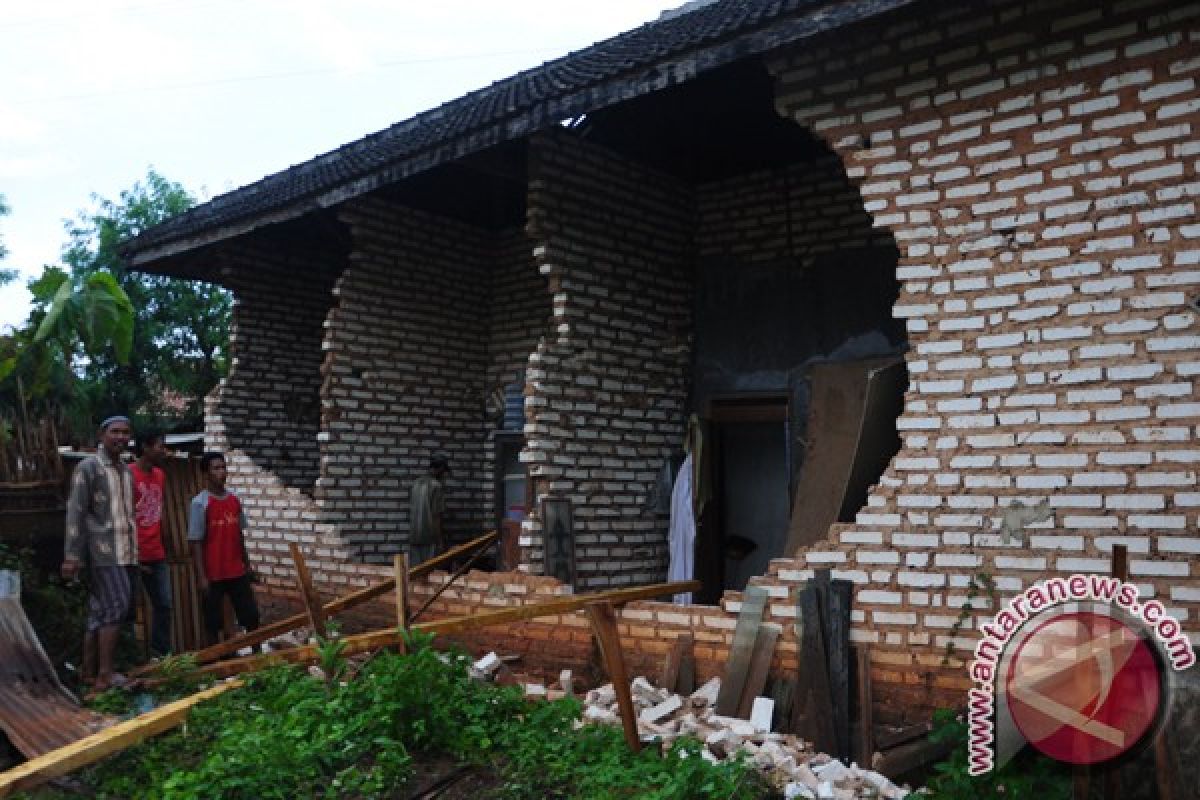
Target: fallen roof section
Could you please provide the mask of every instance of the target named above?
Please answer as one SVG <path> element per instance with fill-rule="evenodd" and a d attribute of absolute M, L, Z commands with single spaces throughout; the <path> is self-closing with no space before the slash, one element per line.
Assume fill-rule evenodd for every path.
<path fill-rule="evenodd" d="M 103 715 L 80 707 L 75 697 L 62 685 L 21 605 L 19 572 L 0 569 L 0 727 L 19 752 L 32 759 L 88 736 L 110 724 L 111 720 Z"/>
<path fill-rule="evenodd" d="M 598 109 L 682 83 L 721 66 L 857 22 L 909 4 L 916 0 L 723 0 L 685 13 L 661 19 L 496 83 L 322 155 L 215 198 L 146 231 L 125 243 L 120 250 L 135 269 L 146 269 L 158 261 L 346 201 L 402 179 L 506 141 L 515 140 Z"/>

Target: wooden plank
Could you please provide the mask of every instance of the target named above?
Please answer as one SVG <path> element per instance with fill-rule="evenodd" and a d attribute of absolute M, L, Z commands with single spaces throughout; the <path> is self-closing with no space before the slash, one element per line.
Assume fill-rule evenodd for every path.
<path fill-rule="evenodd" d="M 799 676 L 793 704 L 792 730 L 815 746 L 818 752 L 832 753 L 836 745 L 836 736 L 833 726 L 833 714 L 828 677 L 823 632 L 820 618 L 817 586 L 808 585 L 798 593 L 797 639 L 801 642 Z"/>
<path fill-rule="evenodd" d="M 617 698 L 625 739 L 631 751 L 635 753 L 640 751 L 641 745 L 631 693 L 616 625 L 616 616 L 612 604 L 606 601 L 595 601 L 587 604 L 585 608 L 591 620 L 606 668 Z"/>
<path fill-rule="evenodd" d="M 397 625 L 399 632 L 407 634 L 409 629 L 408 600 L 408 575 L 409 569 L 407 552 L 394 555 L 394 570 L 396 586 L 395 597 Z M 407 643 L 402 636 L 398 644 L 398 650 L 402 655 L 407 651 Z"/>
<path fill-rule="evenodd" d="M 755 699 L 763 693 L 777 641 L 781 633 L 780 625 L 765 623 L 760 626 L 753 649 L 741 695 L 737 706 L 736 717 L 749 720 Z"/>
<path fill-rule="evenodd" d="M 446 581 L 442 583 L 422 605 L 417 611 L 412 613 L 407 620 L 409 624 L 415 622 L 454 582 L 468 571 L 484 553 L 484 549 L 480 548 L 470 555 L 467 561 L 455 570 Z"/>
<path fill-rule="evenodd" d="M 833 580 L 828 586 L 828 602 L 825 618 L 829 624 L 825 641 L 835 734 L 839 745 L 835 755 L 844 760 L 851 758 L 852 753 L 849 729 L 850 691 L 849 673 L 850 669 L 849 632 L 853 583 L 842 580 Z"/>
<path fill-rule="evenodd" d="M 541 617 L 554 616 L 581 610 L 590 602 L 603 599 L 615 604 L 648 599 L 684 592 L 697 591 L 700 587 L 700 581 L 680 581 L 568 597 L 536 604 L 501 609 L 413 624 L 411 630 L 434 634 L 457 633 Z M 199 667 L 194 674 L 222 677 L 262 669 L 272 665 L 286 663 L 308 663 L 317 659 L 317 648 L 311 644 L 266 654 L 231 659 Z M 345 648 L 342 653 L 347 656 L 397 645 L 400 637 L 395 628 L 344 637 Z M 146 685 L 155 684 L 152 678 Z"/>
<path fill-rule="evenodd" d="M 696 688 L 696 663 L 693 645 L 688 645 L 682 655 L 677 683 L 677 694 L 690 695 Z"/>
<path fill-rule="evenodd" d="M 67 774 L 82 767 L 92 764 L 183 723 L 192 707 L 242 685 L 242 681 L 230 681 L 168 704 L 29 761 L 0 774 L 0 799 L 14 792 L 31 788 L 55 777 Z"/>
<path fill-rule="evenodd" d="M 1100 768 L 1103 772 L 1102 787 L 1102 797 L 1106 800 L 1116 800 L 1120 792 L 1120 767 L 1116 764 L 1108 764 Z M 1112 547 L 1112 556 L 1111 575 L 1122 581 L 1128 581 L 1129 575 L 1128 546 L 1117 544 Z M 1159 735 L 1165 736 L 1165 728 Z"/>
<path fill-rule="evenodd" d="M 694 638 L 691 633 L 686 632 L 676 637 L 666 654 L 663 667 L 658 685 L 662 688 L 675 693 L 681 693 L 678 687 L 680 674 L 685 654 L 691 651 L 694 645 Z"/>
<path fill-rule="evenodd" d="M 737 710 L 755 642 L 757 638 L 767 598 L 766 590 L 761 587 L 749 587 L 744 593 L 730 651 L 717 700 L 716 713 L 726 716 L 732 716 Z"/>
<path fill-rule="evenodd" d="M 211 646 L 194 653 L 197 664 L 206 664 L 233 653 L 242 648 L 255 645 L 306 624 L 307 615 L 302 613 L 262 626 L 256 630 Z M 491 545 L 499 535 L 493 531 L 449 550 L 409 570 L 409 581 L 417 580 L 461 555 Z M 334 600 L 322 606 L 327 617 L 377 598 L 395 589 L 395 578 L 389 579 Z M 138 676 L 149 672 L 152 668 L 144 667 L 133 671 L 132 675 Z"/>
<path fill-rule="evenodd" d="M 327 637 L 322 603 L 312 583 L 312 579 L 299 546 L 296 542 L 291 542 L 288 547 L 296 569 L 298 586 L 301 598 L 304 604 L 309 623 L 317 636 L 323 639 Z"/>
<path fill-rule="evenodd" d="M 953 744 L 950 740 L 938 741 L 928 738 L 922 738 L 884 752 L 880 761 L 875 770 L 893 780 L 922 767 L 945 758 L 953 749 Z"/>
<path fill-rule="evenodd" d="M 864 769 L 870 768 L 875 750 L 873 714 L 873 697 L 871 675 L 870 648 L 865 645 L 859 645 L 854 649 L 857 669 L 857 698 L 859 710 L 859 735 L 858 762 Z"/>
<path fill-rule="evenodd" d="M 876 748 L 881 751 L 890 750 L 900 745 L 928 735 L 932 730 L 932 725 L 929 721 L 905 726 L 888 728 L 876 732 L 875 737 Z"/>

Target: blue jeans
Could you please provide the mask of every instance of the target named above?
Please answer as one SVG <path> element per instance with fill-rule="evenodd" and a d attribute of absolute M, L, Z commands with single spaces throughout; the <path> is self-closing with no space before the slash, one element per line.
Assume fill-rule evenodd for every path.
<path fill-rule="evenodd" d="M 169 567 L 166 560 L 141 564 L 142 582 L 150 602 L 151 618 L 151 651 L 156 656 L 168 655 L 171 651 L 171 615 L 172 603 Z"/>

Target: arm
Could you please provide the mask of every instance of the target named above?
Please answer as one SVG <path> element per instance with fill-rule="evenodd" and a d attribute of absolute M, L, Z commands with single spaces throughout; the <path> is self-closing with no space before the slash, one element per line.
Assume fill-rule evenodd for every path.
<path fill-rule="evenodd" d="M 205 572 L 202 541 L 189 541 L 193 561 L 193 565 L 198 587 L 202 594 L 207 593 L 209 584 Z"/>
<path fill-rule="evenodd" d="M 206 524 L 204 495 L 203 493 L 192 500 L 189 513 L 188 539 L 193 562 L 193 566 L 198 586 L 202 594 L 206 593 L 208 589 L 208 581 L 204 563 L 203 544 L 206 531 Z"/>
<path fill-rule="evenodd" d="M 64 557 L 61 569 L 62 576 L 69 580 L 75 578 L 81 567 L 86 548 L 86 535 L 84 529 L 84 523 L 90 492 L 90 483 L 86 476 L 85 462 L 77 466 L 72 477 L 70 493 L 67 505 L 65 518 Z"/>

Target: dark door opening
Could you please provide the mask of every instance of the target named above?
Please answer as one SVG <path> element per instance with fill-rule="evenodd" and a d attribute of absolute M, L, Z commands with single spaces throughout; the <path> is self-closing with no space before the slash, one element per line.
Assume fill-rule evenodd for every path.
<path fill-rule="evenodd" d="M 788 406 L 786 397 L 755 397 L 715 400 L 712 405 L 709 429 L 712 498 L 705 508 L 697 531 L 696 576 L 704 585 L 697 599 L 703 603 L 716 603 L 724 589 L 743 590 L 750 578 L 766 573 L 770 559 L 782 556 L 788 533 L 789 505 Z"/>

